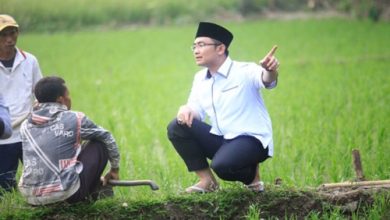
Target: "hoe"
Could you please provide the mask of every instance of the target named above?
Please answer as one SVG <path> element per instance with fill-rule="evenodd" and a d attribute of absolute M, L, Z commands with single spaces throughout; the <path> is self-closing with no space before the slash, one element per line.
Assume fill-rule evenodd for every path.
<path fill-rule="evenodd" d="M 109 182 L 108 183 L 113 186 L 139 186 L 146 185 L 150 186 L 150 188 L 154 191 L 159 189 L 158 185 L 154 182 L 151 180 L 109 180 Z"/>

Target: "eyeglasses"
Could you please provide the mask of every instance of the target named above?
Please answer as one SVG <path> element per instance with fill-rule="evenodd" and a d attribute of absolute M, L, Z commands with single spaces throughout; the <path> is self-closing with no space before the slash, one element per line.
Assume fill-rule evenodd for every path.
<path fill-rule="evenodd" d="M 192 52 L 193 51 L 197 48 L 201 48 L 201 49 L 207 46 L 213 46 L 211 45 L 218 46 L 222 44 L 218 43 L 205 43 L 201 42 L 197 44 L 193 44 L 191 47 Z"/>

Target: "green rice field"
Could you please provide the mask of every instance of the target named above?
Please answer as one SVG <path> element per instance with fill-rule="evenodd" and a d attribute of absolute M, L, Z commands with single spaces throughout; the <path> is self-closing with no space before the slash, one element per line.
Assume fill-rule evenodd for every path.
<path fill-rule="evenodd" d="M 337 19 L 315 20 L 220 22 L 235 34 L 230 50 L 231 59 L 258 62 L 274 44 L 279 46 L 276 55 L 281 63 L 278 88 L 262 92 L 274 126 L 275 155 L 261 166 L 261 176 L 266 184 L 272 184 L 276 178 L 281 178 L 284 185 L 298 188 L 316 187 L 323 183 L 348 181 L 356 178 L 352 161 L 352 149 L 358 149 L 361 154 L 364 174 L 368 180 L 390 179 L 390 138 L 389 134 L 390 120 L 390 49 L 389 45 L 390 23 L 376 23 Z M 91 31 L 47 33 L 21 33 L 18 43 L 19 47 L 36 55 L 44 75 L 60 75 L 67 81 L 72 99 L 72 108 L 85 113 L 93 120 L 113 133 L 120 148 L 121 155 L 120 178 L 125 179 L 152 179 L 160 186 L 160 190 L 153 192 L 147 187 L 115 188 L 115 195 L 120 200 L 153 200 L 181 194 L 184 189 L 198 181 L 194 173 L 188 173 L 184 164 L 166 137 L 166 126 L 176 115 L 179 106 L 185 103 L 190 90 L 194 74 L 200 67 L 196 66 L 190 48 L 198 24 L 139 27 L 106 31 Z M 26 205 L 16 193 L 11 200 L 2 203 L 3 207 L 22 207 Z M 227 190 L 241 187 L 240 183 L 220 181 L 222 188 Z"/>

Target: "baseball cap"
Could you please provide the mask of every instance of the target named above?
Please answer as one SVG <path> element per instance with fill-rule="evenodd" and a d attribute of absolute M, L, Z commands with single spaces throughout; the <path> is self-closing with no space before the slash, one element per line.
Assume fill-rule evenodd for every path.
<path fill-rule="evenodd" d="M 14 19 L 14 18 L 6 14 L 0 14 L 0 30 L 1 32 L 4 28 L 9 27 L 16 27 L 18 28 L 19 26 L 15 20 Z"/>

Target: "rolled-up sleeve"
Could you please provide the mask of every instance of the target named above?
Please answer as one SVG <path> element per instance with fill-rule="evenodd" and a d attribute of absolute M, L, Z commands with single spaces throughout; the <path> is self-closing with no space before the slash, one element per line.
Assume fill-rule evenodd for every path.
<path fill-rule="evenodd" d="M 254 63 L 250 63 L 252 64 L 248 65 L 248 69 L 247 70 L 249 74 L 247 75 L 252 79 L 250 79 L 253 83 L 254 81 L 254 86 L 258 89 L 264 88 L 268 89 L 272 89 L 276 87 L 277 85 L 277 78 L 272 82 L 268 84 L 264 84 L 263 80 L 263 74 L 268 70 L 266 70 L 262 67 Z"/>

